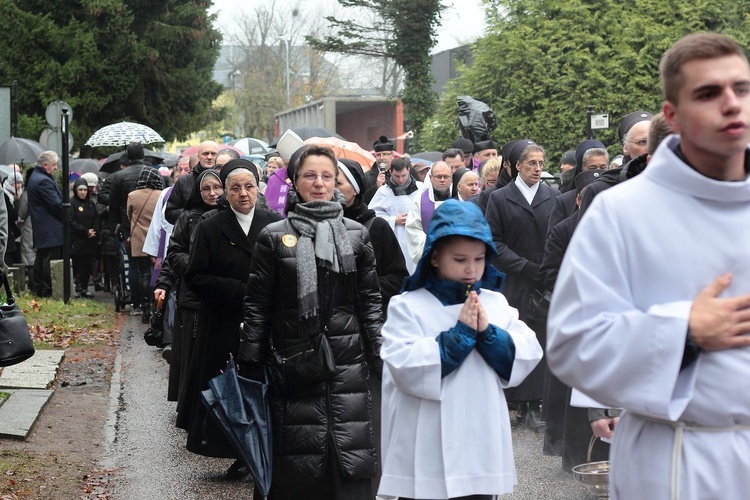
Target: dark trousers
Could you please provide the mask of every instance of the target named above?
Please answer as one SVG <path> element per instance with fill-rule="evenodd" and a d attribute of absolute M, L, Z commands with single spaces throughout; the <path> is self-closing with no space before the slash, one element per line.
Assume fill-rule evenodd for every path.
<path fill-rule="evenodd" d="M 93 271 L 94 257 L 93 255 L 77 255 L 72 257 L 73 273 L 74 274 L 75 290 L 78 291 L 85 292 L 88 288 L 88 284 Z"/>
<path fill-rule="evenodd" d="M 50 263 L 51 259 L 59 259 L 61 254 L 61 245 L 56 247 L 40 248 L 36 250 L 36 255 L 34 265 L 34 272 L 33 277 L 34 281 L 33 286 L 36 295 L 40 297 L 47 297 L 51 296 L 52 290 Z"/>
<path fill-rule="evenodd" d="M 151 290 L 150 283 L 152 264 L 149 256 L 144 257 L 132 257 L 130 261 L 131 265 L 131 269 L 135 268 L 137 272 L 137 281 L 131 292 L 133 299 L 133 307 L 139 304 L 144 311 L 148 310 L 151 303 L 153 294 Z M 137 296 L 134 290 L 138 291 Z M 133 281 L 131 281 L 131 286 L 133 285 Z M 136 297 L 139 300 L 136 302 Z"/>

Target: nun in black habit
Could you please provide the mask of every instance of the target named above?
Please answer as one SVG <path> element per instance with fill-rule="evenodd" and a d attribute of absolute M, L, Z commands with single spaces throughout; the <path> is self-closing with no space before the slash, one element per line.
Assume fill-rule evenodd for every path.
<path fill-rule="evenodd" d="M 208 388 L 208 381 L 221 373 L 231 355 L 236 357 L 239 346 L 239 327 L 243 318 L 243 300 L 246 294 L 250 263 L 257 235 L 268 224 L 282 219 L 278 213 L 257 206 L 259 177 L 259 171 L 253 163 L 244 159 L 233 159 L 224 165 L 220 174 L 228 207 L 211 217 L 201 221 L 195 229 L 185 276 L 188 288 L 200 301 L 199 319 L 190 362 L 189 378 L 183 397 L 190 408 L 187 449 L 192 452 L 207 456 L 237 458 L 236 453 L 217 426 L 206 420 L 207 412 L 200 399 L 200 392 Z M 240 478 L 248 472 L 241 461 L 236 461 L 227 473 L 230 479 Z"/>

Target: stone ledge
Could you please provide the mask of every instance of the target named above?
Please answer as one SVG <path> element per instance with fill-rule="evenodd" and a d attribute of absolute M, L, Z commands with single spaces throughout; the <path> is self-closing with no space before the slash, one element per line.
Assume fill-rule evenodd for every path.
<path fill-rule="evenodd" d="M 5 437 L 24 439 L 28 436 L 41 411 L 52 395 L 54 391 L 50 390 L 37 390 L 20 389 L 5 391 L 11 393 L 10 397 L 0 406 L 0 436 Z"/>
<path fill-rule="evenodd" d="M 11 366 L 3 368 L 0 378 L 0 388 L 33 389 L 48 389 L 54 381 L 60 364 L 64 356 L 65 351 L 61 350 L 37 350 L 33 356 L 24 362 Z"/>

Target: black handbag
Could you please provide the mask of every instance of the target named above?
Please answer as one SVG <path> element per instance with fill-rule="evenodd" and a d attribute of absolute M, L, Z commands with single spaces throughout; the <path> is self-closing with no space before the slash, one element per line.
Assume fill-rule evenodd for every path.
<path fill-rule="evenodd" d="M 8 282 L 7 277 L 4 273 L 0 272 L 3 276 L 4 285 L 6 292 L 7 299 L 5 304 L 0 305 L 0 367 L 4 367 L 14 365 L 20 363 L 33 356 L 35 352 L 33 343 L 26 320 L 18 306 L 15 304 L 15 300 Z"/>
<path fill-rule="evenodd" d="M 164 344 L 163 337 L 164 306 L 162 307 L 157 306 L 151 317 L 150 326 L 144 333 L 144 340 L 148 346 L 161 346 Z"/>
<path fill-rule="evenodd" d="M 327 336 L 328 324 L 330 320 L 333 298 L 329 304 L 327 319 L 323 324 L 323 328 L 319 328 L 319 334 L 306 339 L 300 334 L 300 344 L 282 349 L 276 349 L 271 341 L 272 359 L 272 367 L 270 371 L 271 385 L 279 393 L 285 395 L 291 395 L 311 389 L 321 383 L 332 379 L 336 372 L 335 359 Z"/>

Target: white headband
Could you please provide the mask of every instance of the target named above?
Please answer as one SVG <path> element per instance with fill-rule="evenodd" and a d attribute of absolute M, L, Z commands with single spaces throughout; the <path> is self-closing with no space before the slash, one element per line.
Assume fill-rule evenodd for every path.
<path fill-rule="evenodd" d="M 347 166 L 341 162 L 337 160 L 338 167 L 344 174 L 354 189 L 357 194 L 361 194 L 361 189 L 359 185 L 352 174 Z"/>

